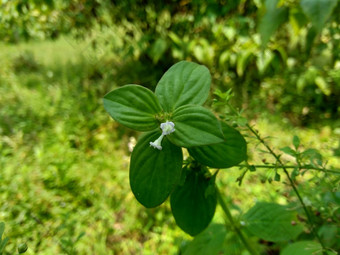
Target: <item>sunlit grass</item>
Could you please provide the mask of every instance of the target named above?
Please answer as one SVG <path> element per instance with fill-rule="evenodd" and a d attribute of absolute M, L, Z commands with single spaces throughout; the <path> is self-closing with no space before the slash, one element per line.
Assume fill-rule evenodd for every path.
<path fill-rule="evenodd" d="M 102 97 L 114 83 L 110 84 L 106 81 L 101 82 L 93 76 L 94 63 L 62 38 L 55 42 L 36 42 L 14 46 L 2 46 L 1 71 L 0 123 L 1 173 L 1 216 L 0 220 L 6 222 L 6 234 L 11 240 L 6 250 L 11 255 L 19 242 L 27 242 L 30 250 L 37 254 L 142 254 L 174 254 L 178 246 L 175 238 L 185 236 L 175 225 L 168 206 L 150 210 L 143 208 L 134 198 L 130 190 L 128 178 L 128 156 L 127 143 L 129 136 L 127 132 L 112 121 L 105 112 L 101 104 Z"/>

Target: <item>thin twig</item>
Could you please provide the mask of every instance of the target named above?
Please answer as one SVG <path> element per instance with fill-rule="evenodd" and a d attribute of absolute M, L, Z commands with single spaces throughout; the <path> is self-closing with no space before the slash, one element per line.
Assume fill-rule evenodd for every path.
<path fill-rule="evenodd" d="M 229 210 L 227 205 L 224 200 L 218 188 L 217 190 L 217 195 L 219 203 L 221 206 L 223 211 L 227 217 L 234 230 L 239 237 L 242 242 L 251 255 L 258 255 L 257 251 L 253 249 L 253 247 L 249 244 L 247 240 L 244 236 L 237 224 L 235 222 Z"/>
<path fill-rule="evenodd" d="M 270 153 L 276 160 L 279 165 L 275 167 L 279 167 L 283 170 L 287 177 L 289 181 L 303 208 L 308 220 L 308 222 L 311 228 L 313 235 L 317 238 L 323 249 L 323 254 L 326 254 L 325 251 L 326 248 L 317 232 L 315 230 L 314 224 L 312 220 L 312 218 L 296 186 L 290 176 L 287 170 L 287 168 L 283 163 L 280 158 L 267 144 L 260 136 L 257 131 L 255 131 L 248 123 L 246 126 L 266 148 Z"/>
<path fill-rule="evenodd" d="M 340 176 L 340 169 L 339 171 L 335 170 L 319 168 L 314 167 L 310 165 L 302 165 L 298 166 L 286 165 L 251 165 L 254 166 L 256 168 L 280 168 L 282 169 L 283 167 L 287 169 L 294 169 L 294 168 L 311 170 L 324 172 L 326 173 L 335 174 L 339 174 Z M 248 165 L 240 164 L 239 167 L 249 167 Z"/>
<path fill-rule="evenodd" d="M 325 255 L 326 253 L 326 248 L 320 237 L 316 231 L 315 230 L 314 224 L 311 216 L 296 186 L 290 176 L 285 166 L 278 155 L 270 148 L 264 140 L 265 139 L 261 138 L 257 131 L 256 131 L 248 124 L 246 124 L 246 127 L 254 134 L 258 141 L 259 141 L 265 146 L 268 151 L 276 160 L 278 164 L 279 165 L 275 167 L 278 168 L 282 168 L 287 177 L 289 181 L 303 208 L 308 220 L 308 222 L 311 228 L 312 234 L 317 238 L 323 249 L 323 254 Z M 230 102 L 226 102 L 229 107 L 236 116 L 240 116 L 240 114 L 233 106 L 228 103 Z"/>

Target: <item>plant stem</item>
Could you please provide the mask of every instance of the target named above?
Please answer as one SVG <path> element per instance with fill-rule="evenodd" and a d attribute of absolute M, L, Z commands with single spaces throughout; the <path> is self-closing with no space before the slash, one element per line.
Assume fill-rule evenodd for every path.
<path fill-rule="evenodd" d="M 257 131 L 256 131 L 248 124 L 247 123 L 247 127 L 256 137 L 266 148 L 269 152 L 276 160 L 286 175 L 289 181 L 303 208 L 306 215 L 312 232 L 315 237 L 317 238 L 323 249 L 323 254 L 326 254 L 325 251 L 326 248 L 321 239 L 315 230 L 314 224 L 312 220 L 312 218 L 297 188 L 290 176 L 287 170 L 287 168 L 282 162 L 280 158 L 267 144 L 260 136 Z"/>
<path fill-rule="evenodd" d="M 257 251 L 253 249 L 253 247 L 249 244 L 238 226 L 235 222 L 219 190 L 218 188 L 217 191 L 217 195 L 219 203 L 232 226 L 234 230 L 237 234 L 244 245 L 251 255 L 258 255 Z"/>
<path fill-rule="evenodd" d="M 322 241 L 320 237 L 315 230 L 313 221 L 312 220 L 311 216 L 297 188 L 290 176 L 287 170 L 287 168 L 282 162 L 280 159 L 280 155 L 279 157 L 267 144 L 260 136 L 257 131 L 256 131 L 248 124 L 245 125 L 266 148 L 272 156 L 276 159 L 277 163 L 281 166 L 276 166 L 282 168 L 288 179 L 291 185 L 301 204 L 306 215 L 312 232 L 315 237 L 317 238 L 323 249 L 323 254 L 325 255 L 326 253 L 325 248 L 326 250 L 326 248 Z M 236 116 L 240 116 L 240 114 L 233 106 L 228 103 L 230 102 L 226 102 L 228 107 L 229 107 Z M 314 169 L 317 170 L 321 170 L 319 169 Z M 332 172 L 334 171 L 329 171 Z"/>
<path fill-rule="evenodd" d="M 318 168 L 314 167 L 310 165 L 290 166 L 292 165 L 252 165 L 256 168 L 280 168 L 282 169 L 283 167 L 287 169 L 291 169 L 295 168 L 304 169 L 320 171 L 322 172 L 334 174 L 339 174 L 340 176 L 340 171 L 328 169 Z M 241 164 L 237 166 L 244 167 L 248 167 L 248 165 L 245 165 Z"/>

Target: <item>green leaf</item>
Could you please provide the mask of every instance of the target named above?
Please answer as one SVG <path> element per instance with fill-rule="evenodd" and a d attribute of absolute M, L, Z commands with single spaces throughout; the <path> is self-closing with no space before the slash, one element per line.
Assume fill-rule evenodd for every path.
<path fill-rule="evenodd" d="M 0 241 L 2 238 L 2 236 L 4 232 L 5 228 L 5 223 L 4 222 L 0 222 Z"/>
<path fill-rule="evenodd" d="M 153 63 L 158 63 L 158 62 L 161 58 L 167 49 L 168 47 L 166 40 L 165 40 L 162 38 L 158 38 L 153 44 L 150 51 L 150 54 L 149 54 L 153 61 Z"/>
<path fill-rule="evenodd" d="M 222 130 L 224 137 L 224 142 L 208 146 L 194 147 L 188 149 L 191 156 L 196 160 L 202 164 L 214 168 L 226 168 L 234 166 L 245 160 L 247 157 L 247 145 L 245 140 L 241 134 L 236 130 L 223 122 L 219 122 L 221 123 Z"/>
<path fill-rule="evenodd" d="M 274 180 L 278 182 L 282 179 L 281 178 L 280 173 L 279 175 L 276 171 L 275 175 Z"/>
<path fill-rule="evenodd" d="M 9 239 L 7 236 L 6 239 L 5 237 L 2 241 L 1 239 L 0 248 L 0 252 L 3 252 L 5 248 L 7 243 L 8 243 Z"/>
<path fill-rule="evenodd" d="M 262 46 L 265 46 L 268 42 L 270 38 L 278 28 L 279 26 L 285 22 L 288 18 L 288 8 L 284 7 L 277 7 L 279 1 L 277 0 L 266 0 L 265 2 L 266 12 L 262 18 L 261 19 L 259 25 L 259 32 L 261 36 Z"/>
<path fill-rule="evenodd" d="M 7 237 L 3 239 L 3 235 L 5 228 L 5 224 L 4 222 L 0 222 L 0 253 L 1 255 L 9 239 L 8 237 Z"/>
<path fill-rule="evenodd" d="M 237 64 L 236 71 L 238 75 L 238 76 L 242 77 L 245 71 L 246 71 L 247 65 L 254 52 L 255 48 L 254 47 L 247 50 L 241 51 L 240 54 L 237 59 Z"/>
<path fill-rule="evenodd" d="M 340 140 L 338 146 L 338 147 L 333 149 L 333 155 L 337 157 L 340 157 Z"/>
<path fill-rule="evenodd" d="M 296 150 L 297 150 L 300 144 L 300 140 L 298 136 L 294 135 L 293 140 L 293 144 Z"/>
<path fill-rule="evenodd" d="M 336 6 L 338 1 L 336 0 L 301 0 L 300 4 L 303 11 L 312 23 L 314 27 L 315 27 L 318 33 L 320 33 L 325 23 L 333 11 Z"/>
<path fill-rule="evenodd" d="M 313 26 L 309 28 L 306 37 L 305 54 L 309 55 L 310 54 L 311 54 L 312 47 L 314 43 L 315 39 L 318 34 L 318 33 L 317 29 Z M 308 74 L 311 72 L 307 71 L 306 75 L 308 80 Z M 312 66 L 310 69 L 311 70 L 315 70 Z"/>
<path fill-rule="evenodd" d="M 340 228 L 336 224 L 332 225 L 324 224 L 326 225 L 323 225 L 319 228 L 318 233 L 319 235 L 322 239 L 323 240 L 326 247 L 335 247 L 334 244 L 335 246 L 338 242 L 338 235 Z M 340 196 L 338 200 L 339 202 L 340 198 Z"/>
<path fill-rule="evenodd" d="M 240 240 L 239 236 L 234 233 L 232 233 L 236 231 L 230 226 L 227 227 L 227 233 L 223 247 L 223 253 L 220 254 L 223 255 L 245 255 L 250 253 L 244 251 L 245 249 L 243 242 Z"/>
<path fill-rule="evenodd" d="M 245 222 L 246 229 L 252 234 L 256 236 L 265 240 L 275 242 L 292 240 L 296 238 L 303 230 L 303 226 L 299 224 L 291 224 L 292 221 L 296 219 L 294 211 L 289 211 L 287 207 L 274 203 L 258 202 L 255 206 L 250 209 L 243 217 L 243 221 Z"/>
<path fill-rule="evenodd" d="M 257 67 L 259 71 L 259 72 L 262 76 L 266 71 L 270 65 L 275 56 L 271 50 L 267 49 L 267 50 L 262 51 L 258 56 L 256 61 Z"/>
<path fill-rule="evenodd" d="M 319 76 L 317 78 L 316 76 L 315 83 L 319 88 L 324 95 L 329 96 L 331 93 L 331 89 L 329 85 L 325 80 L 323 77 Z"/>
<path fill-rule="evenodd" d="M 163 108 L 167 112 L 171 112 L 175 109 L 183 105 L 190 104 L 194 104 L 201 105 L 205 102 L 207 98 L 209 93 L 211 80 L 211 76 L 209 70 L 205 66 L 196 64 L 191 62 L 181 61 L 170 68 L 163 76 L 159 82 L 156 88 L 155 93 L 159 100 Z"/>
<path fill-rule="evenodd" d="M 217 255 L 221 252 L 226 235 L 227 234 L 225 225 L 220 224 L 211 224 L 208 228 L 194 238 L 189 244 L 185 250 L 183 254 L 184 255 Z"/>
<path fill-rule="evenodd" d="M 291 7 L 289 11 L 289 18 L 290 24 L 292 27 L 296 35 L 299 33 L 301 28 L 305 26 L 308 21 L 306 16 L 302 13 L 301 9 L 296 7 Z"/>
<path fill-rule="evenodd" d="M 296 178 L 296 177 L 300 175 L 300 172 L 298 168 L 294 168 L 292 172 L 291 173 L 291 177 L 294 181 Z"/>
<path fill-rule="evenodd" d="M 284 147 L 279 149 L 281 150 L 281 151 L 285 153 L 294 157 L 296 156 L 296 151 L 289 147 Z"/>
<path fill-rule="evenodd" d="M 219 122 L 213 114 L 207 109 L 201 106 L 195 105 L 185 105 L 175 110 L 173 114 L 172 120 L 175 125 L 175 132 L 174 132 L 167 136 L 171 142 L 178 146 L 185 147 L 189 147 L 206 145 L 219 143 L 224 141 L 224 139 Z"/>
<path fill-rule="evenodd" d="M 181 148 L 174 145 L 168 141 L 166 137 L 162 140 L 162 150 L 160 150 L 150 147 L 150 143 L 157 139 L 161 134 L 157 132 L 151 132 L 153 133 L 148 133 L 141 137 L 134 149 L 131 156 L 130 171 L 130 186 L 137 200 L 143 205 L 148 208 L 155 207 L 163 203 L 180 180 L 182 163 L 183 160 Z"/>
<path fill-rule="evenodd" d="M 322 248 L 320 244 L 312 241 L 301 241 L 294 243 L 285 247 L 280 254 L 281 255 L 321 255 L 322 253 Z"/>
<path fill-rule="evenodd" d="M 201 171 L 189 170 L 186 177 L 186 180 L 183 186 L 177 186 L 171 195 L 170 199 L 172 212 L 178 226 L 187 233 L 193 236 L 198 234 L 208 226 L 214 215 L 217 201 L 215 183 L 206 178 Z M 212 188 L 214 192 L 211 191 Z M 209 190 L 209 192 L 205 191 Z"/>
<path fill-rule="evenodd" d="M 241 116 L 237 116 L 237 118 L 235 120 L 236 124 L 241 127 L 245 127 L 246 126 L 248 122 L 247 118 Z"/>
<path fill-rule="evenodd" d="M 114 119 L 118 122 L 132 129 L 139 131 L 150 131 L 160 126 L 155 117 L 155 116 L 162 111 L 161 107 L 156 97 L 153 92 L 148 89 L 138 85 L 126 85 L 122 87 L 114 90 L 105 95 L 103 101 L 104 107 L 109 114 Z"/>
<path fill-rule="evenodd" d="M 310 162 L 311 165 L 321 166 L 322 164 L 322 156 L 318 150 L 314 149 L 308 149 L 302 152 L 302 156 L 308 158 Z"/>

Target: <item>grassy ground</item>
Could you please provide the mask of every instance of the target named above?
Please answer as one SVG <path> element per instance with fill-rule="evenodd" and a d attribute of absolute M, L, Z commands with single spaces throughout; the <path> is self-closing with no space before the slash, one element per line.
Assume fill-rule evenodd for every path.
<path fill-rule="evenodd" d="M 111 120 L 102 107 L 101 99 L 105 93 L 119 85 L 115 81 L 128 78 L 118 77 L 112 60 L 115 56 L 106 55 L 102 58 L 96 58 L 87 43 L 79 44 L 65 37 L 53 42 L 35 42 L 14 46 L 0 45 L 0 197 L 2 201 L 0 208 L 0 220 L 6 223 L 5 235 L 11 238 L 5 254 L 13 254 L 19 243 L 25 242 L 30 246 L 27 254 L 177 254 L 179 246 L 191 238 L 176 227 L 168 203 L 156 209 L 144 209 L 134 198 L 129 188 L 128 175 L 129 141 L 136 133 L 126 129 Z M 269 183 L 260 181 L 268 177 L 268 170 L 259 170 L 246 176 L 243 186 L 239 187 L 235 181 L 241 172 L 237 168 L 221 171 L 218 184 L 235 206 L 245 210 L 259 200 L 287 202 L 286 197 L 280 195 L 288 191 L 287 185 L 281 182 Z M 305 129 L 295 129 L 281 120 L 271 120 L 265 117 L 257 119 L 254 123 L 263 136 L 274 136 L 269 142 L 275 147 L 280 148 L 291 144 L 293 134 L 299 135 L 304 145 L 318 149 L 329 160 L 331 165 L 339 166 L 338 158 L 332 157 L 332 150 L 338 146 L 339 134 L 330 127 L 325 127 L 321 130 Z M 251 143 L 249 151 L 251 162 L 260 162 L 269 156 L 264 153 L 258 153 L 253 138 L 248 138 Z M 223 217 L 219 208 L 214 221 L 223 222 Z M 307 178 L 316 178 L 314 174 Z M 312 193 L 312 189 L 304 195 Z"/>
<path fill-rule="evenodd" d="M 101 99 L 104 94 L 114 87 L 115 83 L 102 82 L 100 77 L 96 76 L 95 63 L 65 39 L 55 42 L 33 43 L 16 46 L 2 46 L 0 99 L 1 111 L 1 143 L 1 175 L 1 221 L 6 222 L 6 233 L 11 240 L 7 250 L 12 255 L 17 243 L 27 242 L 32 254 L 140 254 L 142 249 L 150 253 L 166 254 L 176 248 L 174 238 L 182 233 L 174 226 L 173 220 L 164 226 L 164 217 L 170 219 L 169 208 L 146 210 L 137 204 L 129 190 L 127 144 L 129 136 L 108 117 L 101 104 Z"/>

